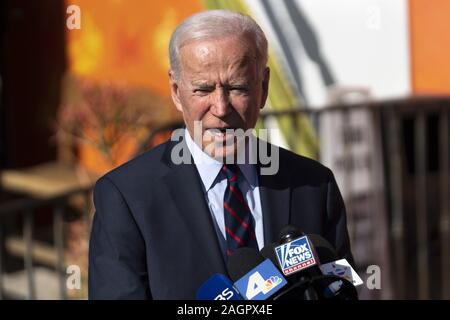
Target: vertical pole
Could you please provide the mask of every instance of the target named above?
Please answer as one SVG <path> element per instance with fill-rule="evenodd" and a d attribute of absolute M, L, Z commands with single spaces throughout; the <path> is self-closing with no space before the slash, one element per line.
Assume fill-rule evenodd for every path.
<path fill-rule="evenodd" d="M 32 300 L 36 299 L 36 292 L 33 265 L 33 213 L 31 210 L 27 210 L 24 214 L 23 234 L 25 245 L 24 260 L 25 268 L 27 276 L 28 290 L 28 299 Z"/>
<path fill-rule="evenodd" d="M 448 109 L 444 109 L 440 115 L 439 133 L 440 153 L 440 199 L 441 203 L 440 206 L 441 210 L 440 215 L 441 251 L 442 289 L 442 299 L 450 299 L 450 210 L 449 197 L 450 193 L 449 186 L 449 178 L 450 180 L 449 171 L 449 113 Z"/>
<path fill-rule="evenodd" d="M 426 186 L 427 164 L 426 158 L 427 154 L 426 116 L 423 110 L 420 110 L 416 118 L 415 135 L 415 162 L 416 184 L 416 192 L 415 196 L 417 215 L 417 236 L 418 254 L 417 259 L 418 281 L 418 299 L 429 299 L 429 271 L 428 246 L 428 233 L 427 210 L 427 190 Z"/>
<path fill-rule="evenodd" d="M 54 217 L 53 226 L 54 240 L 56 249 L 57 259 L 57 265 L 56 265 L 60 291 L 60 298 L 63 300 L 67 298 L 66 285 L 65 281 L 64 256 L 64 237 L 63 239 L 64 232 L 63 227 L 64 227 L 63 223 L 64 209 L 61 204 L 57 204 L 54 210 Z"/>

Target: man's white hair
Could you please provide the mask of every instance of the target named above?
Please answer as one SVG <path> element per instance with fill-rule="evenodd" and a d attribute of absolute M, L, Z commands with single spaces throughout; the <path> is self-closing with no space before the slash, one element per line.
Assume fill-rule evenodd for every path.
<path fill-rule="evenodd" d="M 182 46 L 189 41 L 202 39 L 217 38 L 239 35 L 251 35 L 255 42 L 257 58 L 261 68 L 266 66 L 268 57 L 268 47 L 267 40 L 264 33 L 258 24 L 249 16 L 239 13 L 227 10 L 208 10 L 192 15 L 177 26 L 171 37 L 169 46 L 170 66 L 176 77 L 180 75 L 181 68 L 180 57 L 179 53 Z"/>

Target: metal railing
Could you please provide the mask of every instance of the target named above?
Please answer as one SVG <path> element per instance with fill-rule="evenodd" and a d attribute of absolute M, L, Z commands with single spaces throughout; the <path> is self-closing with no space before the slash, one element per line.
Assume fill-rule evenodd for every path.
<path fill-rule="evenodd" d="M 386 237 L 387 251 L 384 258 L 376 257 L 386 262 L 384 266 L 393 277 L 389 277 L 389 292 L 384 295 L 371 295 L 380 298 L 415 299 L 450 299 L 450 239 L 449 140 L 449 125 L 450 97 L 423 96 L 395 100 L 375 102 L 367 102 L 349 105 L 336 105 L 321 109 L 310 109 L 274 111 L 262 114 L 263 120 L 272 117 L 279 119 L 283 117 L 295 118 L 304 115 L 309 117 L 319 135 L 319 141 L 323 139 L 320 135 L 320 129 L 322 117 L 329 114 L 341 114 L 344 119 L 349 119 L 351 111 L 364 110 L 369 113 L 378 136 L 371 148 L 383 164 L 383 187 L 381 200 L 386 209 L 379 221 L 385 222 L 386 230 L 377 229 L 377 224 L 372 225 L 371 233 L 377 233 L 381 237 Z M 356 228 L 352 223 L 352 216 L 356 215 L 352 207 L 352 199 L 344 199 L 347 205 L 349 230 Z M 300 130 L 294 130 L 290 133 L 299 137 Z M 377 210 L 370 214 L 381 215 Z M 379 172 L 373 172 L 372 177 L 376 177 Z"/>
<path fill-rule="evenodd" d="M 434 298 L 450 299 L 450 248 L 449 135 L 450 96 L 417 96 L 408 98 L 350 104 L 337 104 L 322 108 L 292 108 L 261 113 L 260 117 L 264 124 L 270 118 L 276 119 L 291 118 L 292 127 L 286 140 L 299 139 L 305 130 L 298 126 L 297 118 L 307 116 L 312 124 L 318 137 L 319 143 L 322 142 L 321 129 L 323 117 L 332 114 L 341 114 L 344 123 L 350 120 L 352 112 L 364 110 L 369 114 L 375 133 L 370 146 L 374 155 L 372 161 L 382 163 L 381 167 L 374 167 L 371 176 L 376 184 L 381 182 L 381 190 L 375 190 L 369 207 L 355 208 L 362 205 L 360 199 L 345 198 L 348 215 L 348 226 L 354 247 L 358 244 L 358 225 L 355 221 L 361 218 L 361 211 L 367 210 L 365 219 L 372 229 L 366 231 L 373 234 L 372 243 L 366 246 L 384 247 L 387 252 L 378 251 L 379 256 L 371 261 L 381 264 L 383 268 L 384 289 L 381 293 L 372 292 L 365 297 L 370 298 L 425 299 Z M 429 120 L 430 115 L 437 117 L 437 143 L 430 142 L 429 131 L 433 128 Z M 438 155 L 439 167 L 431 173 L 427 159 L 430 157 L 430 151 Z M 429 188 L 430 183 L 438 185 L 437 194 L 431 200 Z M 178 128 L 184 123 L 173 123 L 160 129 L 163 130 Z M 408 120 L 413 122 L 413 130 L 406 130 L 404 122 Z M 431 233 L 430 221 L 439 226 Z M 438 205 L 429 207 L 433 199 L 438 199 Z M 430 256 L 430 250 L 439 252 L 438 256 Z M 370 264 L 363 262 L 360 271 L 365 271 L 362 267 Z M 160 131 L 152 132 L 152 138 Z M 344 145 L 346 153 L 351 149 Z M 356 252 L 356 261 L 361 253 Z M 414 168 L 409 168 L 412 162 Z"/>
<path fill-rule="evenodd" d="M 35 229 L 34 220 L 36 211 L 45 208 L 52 211 L 52 245 L 56 256 L 55 271 L 58 277 L 59 295 L 59 299 L 67 299 L 65 255 L 64 220 L 69 205 L 69 201 L 73 196 L 83 197 L 84 201 L 84 206 L 82 216 L 88 227 L 90 218 L 89 213 L 91 209 L 91 195 L 92 187 L 84 187 L 45 199 L 21 198 L 9 201 L 0 205 L 0 300 L 5 298 L 5 292 L 3 282 L 4 271 L 2 268 L 5 257 L 1 255 L 4 251 L 5 245 L 4 241 L 6 237 L 4 223 L 8 219 L 22 217 L 22 236 L 25 247 L 23 254 L 23 258 L 27 281 L 27 299 L 33 300 L 37 298 L 36 291 L 36 285 L 34 269 L 34 239 Z"/>
<path fill-rule="evenodd" d="M 383 162 L 382 171 L 378 170 L 370 175 L 376 179 L 383 177 L 382 190 L 375 195 L 374 208 L 358 208 L 358 199 L 345 199 L 348 213 L 349 231 L 355 248 L 359 241 L 357 236 L 362 226 L 357 222 L 362 211 L 369 210 L 367 229 L 363 232 L 373 234 L 375 241 L 386 245 L 387 251 L 383 253 L 383 257 L 373 257 L 373 261 L 380 261 L 394 277 L 387 277 L 388 288 L 384 288 L 386 294 L 371 295 L 376 298 L 419 299 L 439 298 L 450 299 L 450 254 L 449 125 L 450 97 L 417 97 L 408 99 L 364 103 L 345 106 L 336 105 L 323 109 L 301 109 L 267 112 L 260 115 L 263 121 L 271 118 L 308 116 L 319 135 L 319 142 L 324 138 L 320 136 L 323 115 L 341 114 L 345 121 L 352 111 L 363 110 L 368 112 L 373 125 L 377 132 L 371 147 L 376 156 L 375 161 Z M 25 244 L 24 263 L 27 275 L 28 299 L 37 298 L 33 270 L 33 214 L 39 207 L 49 206 L 53 209 L 53 238 L 58 262 L 56 269 L 59 276 L 60 297 L 64 300 L 67 296 L 65 280 L 63 219 L 69 198 L 75 195 L 84 195 L 86 204 L 84 220 L 88 221 L 91 202 L 91 188 L 82 188 L 46 200 L 28 199 L 19 199 L 0 205 L 0 221 L 19 214 L 23 217 L 23 239 Z M 289 132 L 296 138 L 300 137 L 301 127 Z M 5 236 L 4 226 L 0 222 L 0 242 Z M 3 273 L 1 262 L 4 258 L 0 249 L 0 275 Z M 177 124 L 171 124 L 161 129 L 172 130 Z M 0 276 L 0 299 L 3 291 L 2 280 Z M 150 137 L 154 137 L 160 130 L 155 130 Z M 359 252 L 354 252 L 357 261 Z M 382 206 L 386 209 L 378 211 Z"/>

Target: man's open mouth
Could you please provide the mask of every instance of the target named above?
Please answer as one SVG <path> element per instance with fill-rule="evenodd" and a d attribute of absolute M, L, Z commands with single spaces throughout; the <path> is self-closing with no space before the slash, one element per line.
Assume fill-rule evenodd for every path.
<path fill-rule="evenodd" d="M 232 127 L 228 127 L 226 128 L 211 128 L 206 130 L 207 132 L 213 134 L 211 135 L 220 136 L 229 135 L 233 135 L 236 129 Z"/>

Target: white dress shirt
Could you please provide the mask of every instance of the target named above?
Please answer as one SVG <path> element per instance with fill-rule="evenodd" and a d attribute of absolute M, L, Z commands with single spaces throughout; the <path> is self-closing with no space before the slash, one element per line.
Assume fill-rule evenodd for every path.
<path fill-rule="evenodd" d="M 192 139 L 187 129 L 185 129 L 185 133 L 186 143 L 199 173 L 201 179 L 206 193 L 205 196 L 211 213 L 224 239 L 226 239 L 223 201 L 227 185 L 227 181 L 225 173 L 221 170 L 223 163 L 214 159 L 204 152 Z M 261 205 L 258 178 L 256 167 L 254 164 L 237 164 L 243 174 L 239 176 L 238 183 L 239 187 L 247 202 L 255 221 L 255 233 L 259 249 L 264 248 L 263 219 Z"/>

